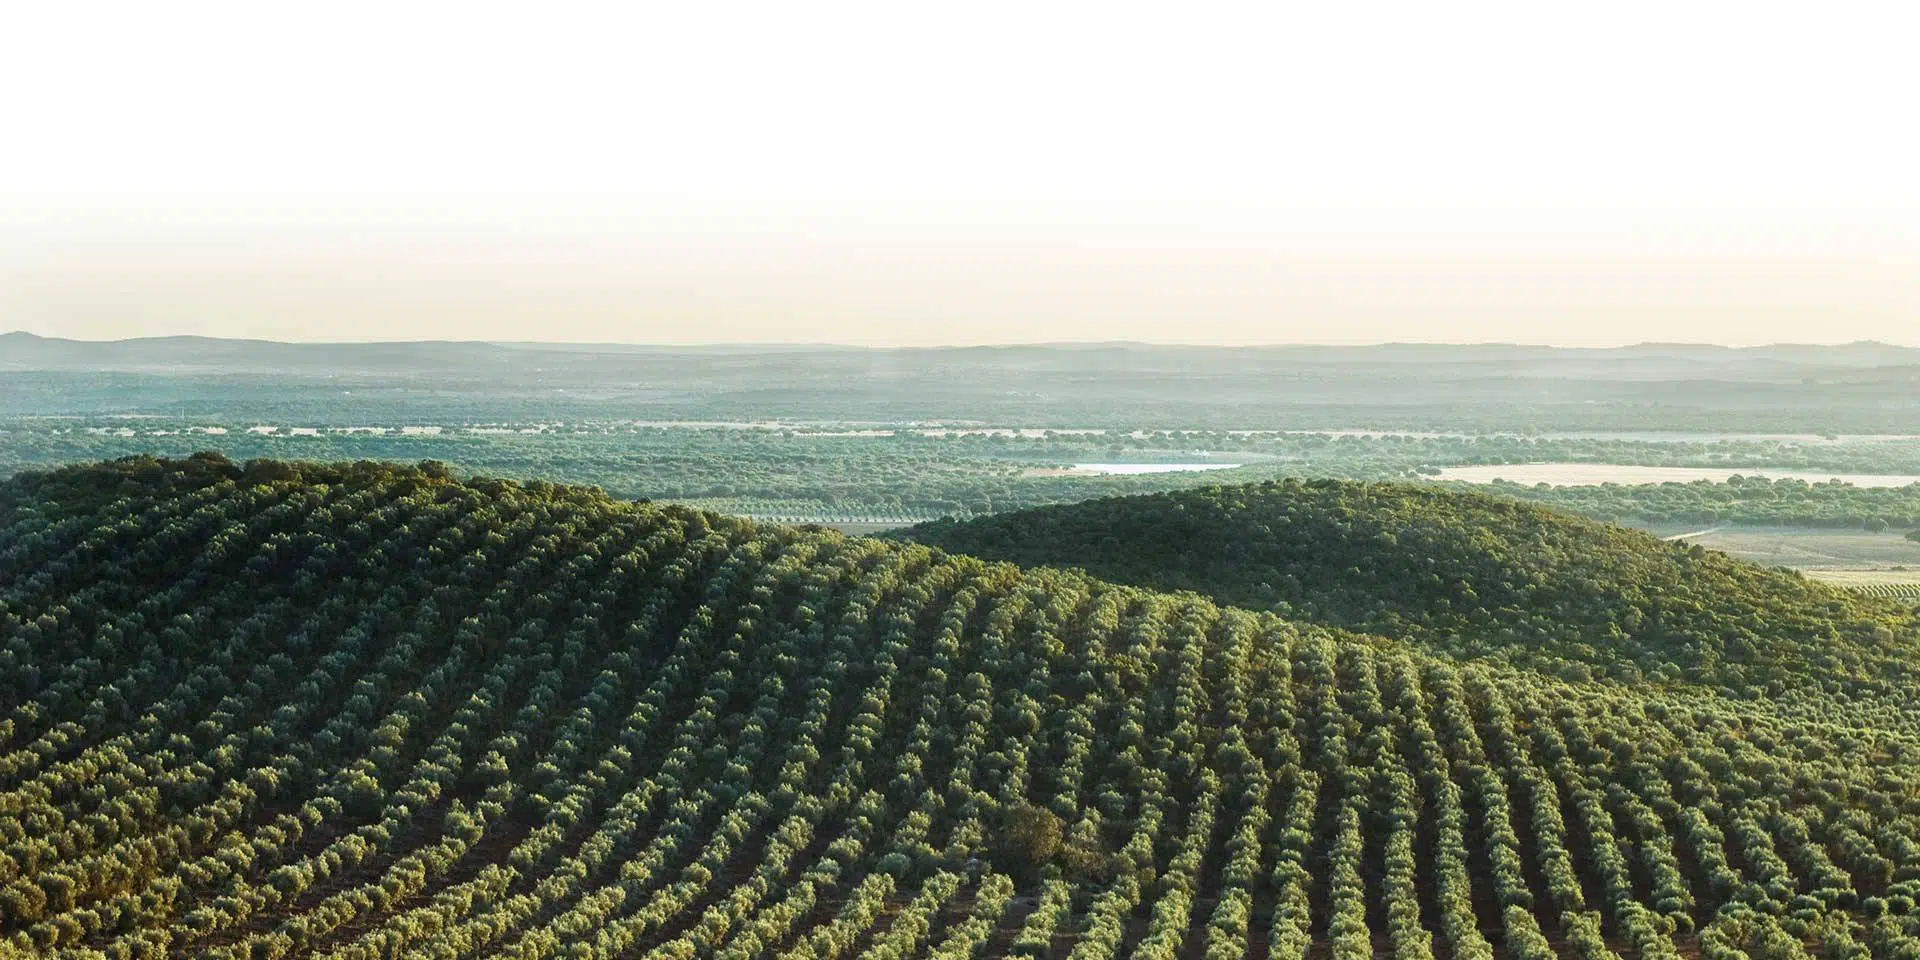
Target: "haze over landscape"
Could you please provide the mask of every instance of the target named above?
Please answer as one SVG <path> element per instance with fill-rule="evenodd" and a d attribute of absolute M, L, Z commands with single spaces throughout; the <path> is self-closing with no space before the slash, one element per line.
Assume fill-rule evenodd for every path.
<path fill-rule="evenodd" d="M 1894 4 L 778 4 L 348 3 L 60 3 L 0 11 L 0 954 L 21 960 L 1920 960 L 1920 158 L 1912 16 Z"/>
<path fill-rule="evenodd" d="M 294 340 L 447 339 L 684 343 L 766 341 L 894 345 L 1113 340 L 1208 343 L 1439 341 L 1614 345 L 1642 341 L 1919 343 L 1920 133 L 1898 119 L 1919 79 L 1889 4 L 1838 4 L 1819 15 L 1739 4 L 1620 4 L 1602 16 L 1517 3 L 1394 7 L 1392 14 L 1341 5 L 1206 5 L 1176 17 L 1141 9 L 983 4 L 956 16 L 878 4 L 582 9 L 544 19 L 462 8 L 344 4 L 317 18 L 242 4 L 41 5 L 12 14 L 0 46 L 0 83 L 15 91 L 0 168 L 0 327 L 91 339 L 184 333 Z"/>

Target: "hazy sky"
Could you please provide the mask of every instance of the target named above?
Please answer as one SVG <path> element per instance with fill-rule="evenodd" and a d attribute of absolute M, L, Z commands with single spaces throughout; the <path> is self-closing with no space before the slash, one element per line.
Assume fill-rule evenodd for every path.
<path fill-rule="evenodd" d="M 1920 340 L 1920 129 L 1913 121 L 1916 23 L 1900 4 L 1610 3 L 912 4 L 866 4 L 12 3 L 0 21 L 0 328 L 90 338 L 182 333 L 298 339 L 462 338 L 687 342 L 762 340 L 910 344 L 1129 339 L 1177 342 L 1492 340 L 1562 343 Z"/>

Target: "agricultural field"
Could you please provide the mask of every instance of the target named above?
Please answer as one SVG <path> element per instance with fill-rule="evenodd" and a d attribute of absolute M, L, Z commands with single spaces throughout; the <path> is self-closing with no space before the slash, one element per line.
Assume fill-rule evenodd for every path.
<path fill-rule="evenodd" d="M 1702 551 L 1504 500 L 1427 486 L 1285 483 L 1120 499 L 916 531 L 950 549 L 750 521 L 541 481 L 461 478 L 440 464 L 246 462 L 207 455 L 25 472 L 0 490 L 0 879 L 0 954 L 25 957 L 1211 958 L 1911 957 L 1920 951 L 1920 746 L 1920 630 L 1909 612 Z M 1222 586 L 1278 598 L 1264 611 L 1169 586 L 1217 561 L 1245 573 Z M 1468 638 L 1561 636 L 1545 656 L 1489 657 Z M 952 551 L 969 539 L 984 553 L 1051 552 L 1052 562 L 1018 567 Z M 1408 580 L 1394 571 L 1429 555 L 1469 579 Z M 1484 591 L 1489 622 L 1454 601 Z"/>
<path fill-rule="evenodd" d="M 1920 604 L 1920 568 L 1896 567 L 1882 570 L 1809 570 L 1806 574 L 1813 579 L 1864 595 Z"/>
<path fill-rule="evenodd" d="M 1651 528 L 1658 535 L 1675 537 L 1752 562 L 1809 571 L 1884 571 L 1898 566 L 1920 572 L 1920 542 L 1907 539 L 1899 532 L 1785 527 L 1726 526 L 1701 532 L 1662 527 Z"/>
<path fill-rule="evenodd" d="M 593 484 L 617 496 L 676 502 L 779 522 L 854 524 L 870 529 L 1110 496 L 1292 477 L 1432 480 L 1466 468 L 1502 473 L 1546 459 L 1711 472 L 1730 481 L 1601 486 L 1489 485 L 1501 494 L 1638 527 L 1688 523 L 1693 530 L 1721 524 L 1855 528 L 1877 521 L 1899 530 L 1920 526 L 1920 485 L 1877 486 L 1761 480 L 1758 472 L 1920 476 L 1920 441 L 1911 439 L 1679 438 L 1666 440 L 1560 436 L 1370 433 L 1333 429 L 1321 431 L 1002 427 L 795 421 L 679 422 L 514 420 L 349 422 L 308 421 L 273 424 L 230 417 L 141 416 L 0 418 L 0 476 L 20 469 L 135 455 L 187 456 L 208 449 L 238 461 L 257 459 L 441 461 L 461 473 Z"/>
<path fill-rule="evenodd" d="M 1920 614 L 1899 578 L 1920 567 L 1920 460 L 1907 351 L 1881 347 L 1713 352 L 1710 390 L 1690 347 L 1591 352 L 1498 348 L 1216 351 L 1109 346 L 964 351 L 672 351 L 484 345 L 82 344 L 10 335 L 0 349 L 0 958 L 457 958 L 1217 960 L 1913 960 L 1920 947 Z M 1561 465 L 1553 483 L 1513 482 L 1539 464 Z"/>
<path fill-rule="evenodd" d="M 1866 474 L 1764 468 L 1716 468 L 1587 463 L 1528 463 L 1524 464 L 1482 465 L 1441 468 L 1435 479 L 1487 484 L 1502 480 L 1520 485 L 1546 484 L 1553 486 L 1637 485 L 1702 481 L 1718 483 L 1736 476 L 1799 480 L 1812 484 L 1837 482 L 1856 487 L 1905 487 L 1920 483 L 1920 475 Z"/>

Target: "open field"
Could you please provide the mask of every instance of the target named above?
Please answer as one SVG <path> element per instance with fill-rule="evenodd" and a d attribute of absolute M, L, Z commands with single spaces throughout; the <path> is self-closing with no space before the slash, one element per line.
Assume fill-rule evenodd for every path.
<path fill-rule="evenodd" d="M 872 522 L 820 520 L 819 525 L 857 536 L 868 536 L 911 525 L 911 523 L 903 521 L 876 521 Z"/>
<path fill-rule="evenodd" d="M 1813 484 L 1837 480 L 1857 487 L 1903 487 L 1920 482 L 1919 475 L 1841 473 L 1756 467 L 1722 468 L 1651 466 L 1580 463 L 1532 463 L 1446 467 L 1440 470 L 1436 479 L 1486 483 L 1501 480 L 1522 484 L 1546 483 L 1557 486 L 1593 486 L 1610 483 L 1623 485 L 1699 481 L 1722 482 L 1735 475 L 1779 479 L 1801 479 Z"/>
<path fill-rule="evenodd" d="M 1913 578 L 1920 581 L 1920 544 L 1892 532 L 1872 533 L 1862 530 L 1732 526 L 1680 538 L 1748 561 L 1809 571 L 1886 571 L 1905 566 L 1914 570 Z M 1682 528 L 1654 528 L 1650 531 L 1666 538 L 1691 532 Z"/>
<path fill-rule="evenodd" d="M 1809 577 L 1864 595 L 1920 604 L 1920 569 L 1897 570 L 1811 570 L 1806 572 Z"/>
<path fill-rule="evenodd" d="M 1806 573 L 1810 578 L 1851 589 L 1882 587 L 1912 587 L 1916 593 L 1920 593 L 1920 568 L 1909 569 L 1865 570 L 1811 570 Z"/>

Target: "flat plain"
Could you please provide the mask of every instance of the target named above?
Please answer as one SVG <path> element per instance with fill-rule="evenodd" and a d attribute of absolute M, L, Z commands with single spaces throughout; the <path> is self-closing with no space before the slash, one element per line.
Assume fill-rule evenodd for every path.
<path fill-rule="evenodd" d="M 1873 571 L 1901 574 L 1897 568 L 1910 568 L 1912 578 L 1920 581 L 1920 544 L 1894 532 L 1871 532 L 1864 530 L 1729 526 L 1681 539 L 1751 562 L 1812 572 Z M 1674 528 L 1650 528 L 1650 532 L 1667 538 L 1689 532 Z"/>
<path fill-rule="evenodd" d="M 1545 483 L 1557 486 L 1594 486 L 1608 483 L 1627 485 L 1701 481 L 1722 482 L 1733 476 L 1764 477 L 1775 479 L 1797 479 L 1812 483 L 1823 483 L 1837 480 L 1858 487 L 1904 487 L 1920 482 L 1920 476 L 1895 474 L 1865 474 L 1748 467 L 1733 468 L 1679 467 L 1589 463 L 1529 463 L 1448 467 L 1439 471 L 1437 479 L 1484 483 L 1500 480 L 1523 484 Z"/>

